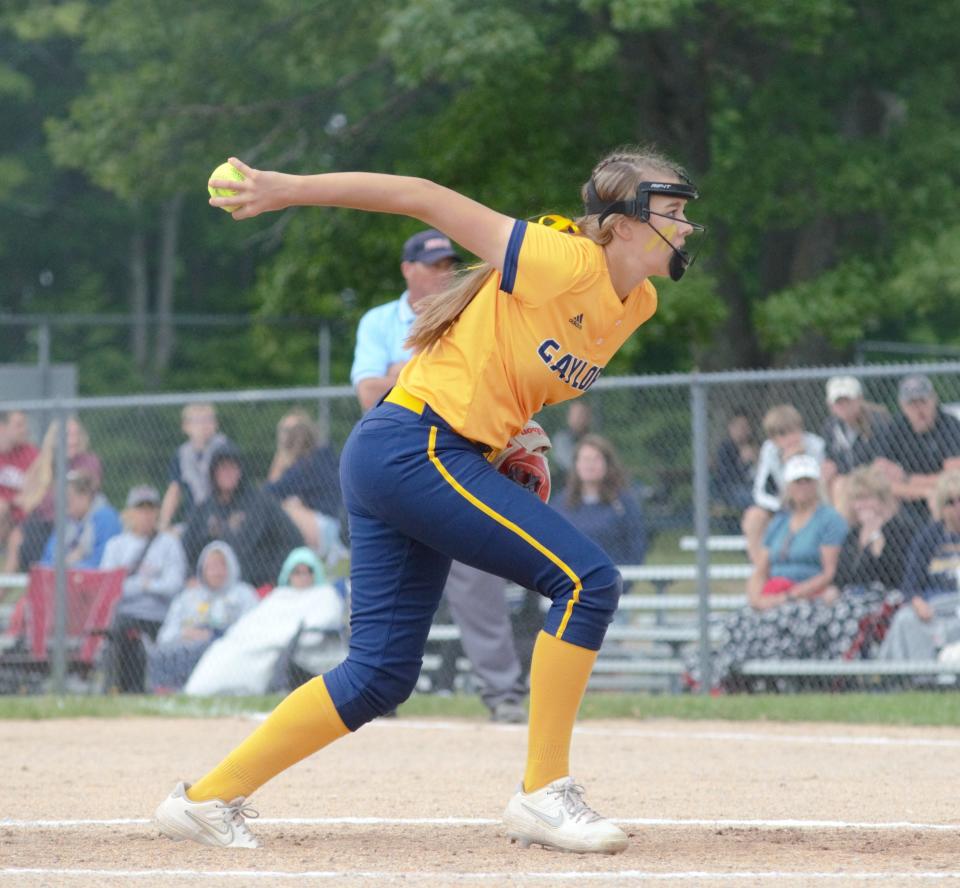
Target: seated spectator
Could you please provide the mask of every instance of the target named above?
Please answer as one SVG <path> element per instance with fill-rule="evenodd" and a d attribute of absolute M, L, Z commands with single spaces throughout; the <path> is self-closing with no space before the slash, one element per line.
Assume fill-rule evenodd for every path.
<path fill-rule="evenodd" d="M 129 491 L 123 516 L 126 529 L 108 542 L 98 565 L 105 570 L 123 568 L 126 572 L 122 594 L 114 611 L 107 657 L 107 671 L 109 687 L 124 693 L 143 693 L 146 661 L 142 637 L 155 638 L 174 597 L 183 587 L 186 576 L 186 564 L 181 544 L 174 534 L 157 530 L 160 499 L 158 490 L 148 485 L 138 485 Z"/>
<path fill-rule="evenodd" d="M 713 498 L 723 505 L 735 511 L 738 517 L 753 503 L 753 484 L 757 466 L 758 450 L 748 414 L 744 409 L 738 408 L 733 410 L 727 422 L 727 434 L 718 447 L 714 459 L 711 475 L 711 487 Z"/>
<path fill-rule="evenodd" d="M 628 488 L 626 475 L 612 444 L 602 436 L 589 434 L 577 444 L 574 453 L 573 471 L 569 476 L 564 494 L 552 501 L 553 507 L 606 552 L 616 564 L 641 564 L 646 556 L 647 536 L 641 508 Z"/>
<path fill-rule="evenodd" d="M 768 610 L 790 600 L 811 599 L 821 595 L 834 581 L 840 548 L 846 536 L 847 528 L 845 521 L 834 509 L 823 501 L 819 465 L 815 457 L 803 454 L 789 458 L 784 469 L 783 479 L 787 489 L 782 508 L 773 518 L 764 536 L 762 556 L 747 584 L 748 600 L 754 610 Z"/>
<path fill-rule="evenodd" d="M 764 433 L 767 437 L 761 447 L 754 481 L 753 502 L 744 512 L 741 525 L 750 559 L 755 565 L 761 556 L 763 535 L 771 518 L 781 507 L 781 498 L 784 485 L 784 466 L 787 460 L 795 455 L 805 454 L 814 457 L 818 464 L 823 461 L 825 449 L 824 440 L 817 435 L 805 432 L 803 418 L 796 408 L 788 404 L 782 404 L 769 409 L 763 420 Z"/>
<path fill-rule="evenodd" d="M 66 523 L 64 539 L 67 568 L 98 568 L 109 540 L 123 532 L 119 515 L 100 492 L 98 479 L 82 470 L 72 470 L 67 474 L 66 509 Z M 39 563 L 48 566 L 55 565 L 57 535 L 55 529 L 48 539 Z"/>
<path fill-rule="evenodd" d="M 287 552 L 303 543 L 300 533 L 274 498 L 265 494 L 246 481 L 242 466 L 240 452 L 233 444 L 227 443 L 215 452 L 210 463 L 211 495 L 192 512 L 182 537 L 188 563 L 195 564 L 203 547 L 215 540 L 227 541 L 239 559 L 242 577 L 257 588 L 273 582 Z"/>
<path fill-rule="evenodd" d="M 283 509 L 299 530 L 306 544 L 331 566 L 348 554 L 340 539 L 340 517 L 342 506 L 339 477 L 339 459 L 330 444 L 320 444 L 316 427 L 304 411 L 292 411 L 281 419 L 277 427 L 277 448 L 263 489 L 282 503 Z"/>
<path fill-rule="evenodd" d="M 919 528 L 927 524 L 931 515 L 929 505 L 934 496 L 938 478 L 943 471 L 960 468 L 960 421 L 941 410 L 935 389 L 929 378 L 920 374 L 904 377 L 899 386 L 898 401 L 902 413 L 878 435 L 874 450 L 875 462 L 888 476 L 894 493 L 903 503 L 903 514 Z"/>
<path fill-rule="evenodd" d="M 26 473 L 40 452 L 31 442 L 29 424 L 26 414 L 21 411 L 0 411 L 0 547 L 6 547 L 8 539 L 14 528 L 21 524 L 25 516 L 19 501 L 23 491 Z"/>
<path fill-rule="evenodd" d="M 836 376 L 829 379 L 826 386 L 826 400 L 830 414 L 823 427 L 823 436 L 826 448 L 822 471 L 823 482 L 831 502 L 839 511 L 844 511 L 844 494 L 847 476 L 857 467 L 871 462 L 873 455 L 873 446 L 879 432 L 891 422 L 889 411 L 883 406 L 865 400 L 859 380 L 852 376 Z"/>
<path fill-rule="evenodd" d="M 899 515 L 900 503 L 893 493 L 885 474 L 869 466 L 862 466 L 850 473 L 846 516 L 850 529 L 841 551 L 835 585 L 840 590 L 849 587 L 867 588 L 875 586 L 890 590 L 901 589 L 904 570 L 915 530 Z"/>
<path fill-rule="evenodd" d="M 580 441 L 592 431 L 593 420 L 591 404 L 585 398 L 579 398 L 570 402 L 567 408 L 565 427 L 553 434 L 551 440 L 552 445 L 550 462 L 555 484 L 558 487 L 565 485 L 573 468 L 575 450 Z"/>
<path fill-rule="evenodd" d="M 712 659 L 712 681 L 715 687 L 738 687 L 737 669 L 745 660 L 808 657 L 816 652 L 816 633 L 810 629 L 815 600 L 824 595 L 834 584 L 840 551 L 847 534 L 847 522 L 823 499 L 818 459 L 804 453 L 788 458 L 783 475 L 785 492 L 782 509 L 774 515 L 765 534 L 761 554 L 747 583 L 748 606 L 728 617 L 723 626 L 723 637 Z M 699 662 L 691 660 L 689 664 L 690 684 L 698 681 Z"/>
<path fill-rule="evenodd" d="M 227 438 L 219 432 L 215 406 L 207 403 L 194 403 L 184 406 L 181 415 L 181 427 L 188 440 L 179 446 L 171 461 L 168 474 L 168 485 L 160 508 L 159 529 L 166 530 L 171 526 L 181 507 L 183 515 L 189 515 L 195 507 L 205 502 L 210 492 L 210 459 L 217 449 L 228 442 Z"/>
<path fill-rule="evenodd" d="M 840 552 L 834 586 L 826 591 L 815 609 L 811 622 L 816 628 L 816 645 L 809 655 L 818 659 L 847 658 L 868 658 L 873 656 L 889 624 L 890 618 L 902 602 L 902 579 L 913 534 L 913 527 L 898 514 L 900 506 L 884 474 L 868 466 L 860 466 L 847 477 L 846 518 L 850 527 Z"/>
<path fill-rule="evenodd" d="M 344 600 L 335 588 L 326 582 L 322 565 L 310 548 L 300 547 L 289 554 L 279 575 L 277 587 L 258 605 L 235 622 L 224 635 L 210 646 L 199 660 L 184 689 L 187 694 L 204 695 L 253 695 L 267 692 L 280 662 L 290 650 L 298 636 L 305 640 L 294 654 L 293 664 L 311 676 L 329 664 L 331 657 L 343 654 L 340 634 L 345 628 Z"/>
<path fill-rule="evenodd" d="M 907 603 L 895 615 L 880 652 L 881 659 L 897 661 L 934 661 L 941 647 L 960 640 L 958 577 L 960 573 L 960 471 L 951 470 L 941 474 L 936 483 L 934 501 L 934 519 L 917 533 L 910 550 L 903 580 L 903 595 Z"/>
<path fill-rule="evenodd" d="M 200 554 L 196 571 L 197 581 L 187 586 L 174 599 L 156 636 L 156 643 L 147 650 L 149 684 L 154 691 L 179 691 L 206 649 L 240 617 L 260 602 L 254 588 L 240 580 L 240 568 L 235 554 L 226 543 L 216 541 L 207 545 Z"/>
<path fill-rule="evenodd" d="M 56 446 L 59 436 L 59 422 L 53 421 L 47 429 L 39 453 L 26 472 L 21 493 L 15 502 L 27 518 L 10 534 L 5 562 L 5 572 L 12 573 L 26 570 L 41 558 L 45 545 L 53 529 L 55 505 L 55 496 L 53 487 Z M 94 480 L 95 489 L 99 491 L 102 480 L 102 468 L 99 456 L 89 451 L 89 438 L 85 429 L 78 419 L 70 417 L 66 425 L 67 470 L 82 472 Z"/>

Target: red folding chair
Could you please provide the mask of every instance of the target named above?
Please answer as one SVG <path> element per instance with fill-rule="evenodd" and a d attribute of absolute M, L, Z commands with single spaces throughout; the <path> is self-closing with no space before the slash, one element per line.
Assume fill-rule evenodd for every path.
<path fill-rule="evenodd" d="M 104 638 L 105 631 L 110 627 L 115 606 L 122 594 L 125 574 L 124 569 L 106 570 L 72 569 L 67 571 L 67 586 L 66 643 L 68 667 L 87 669 L 92 666 Z M 30 572 L 26 601 L 27 635 L 30 653 L 37 661 L 47 660 L 55 640 L 56 586 L 55 570 L 49 567 L 34 566 Z"/>

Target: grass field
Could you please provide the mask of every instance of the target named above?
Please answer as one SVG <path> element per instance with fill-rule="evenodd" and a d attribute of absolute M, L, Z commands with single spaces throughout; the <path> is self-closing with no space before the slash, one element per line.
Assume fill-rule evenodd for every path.
<path fill-rule="evenodd" d="M 599 693 L 588 693 L 582 707 L 580 719 L 631 719 L 676 718 L 696 720 L 716 720 L 790 722 L 798 721 L 921 726 L 960 726 L 960 695 L 951 692 L 860 694 L 745 695 L 716 697 Z M 40 719 L 84 717 L 117 718 L 130 716 L 213 717 L 269 711 L 282 699 L 278 696 L 206 699 L 181 696 L 65 697 L 0 697 L 0 719 Z M 402 717 L 485 718 L 486 711 L 478 698 L 465 696 L 415 695 L 398 710 Z"/>

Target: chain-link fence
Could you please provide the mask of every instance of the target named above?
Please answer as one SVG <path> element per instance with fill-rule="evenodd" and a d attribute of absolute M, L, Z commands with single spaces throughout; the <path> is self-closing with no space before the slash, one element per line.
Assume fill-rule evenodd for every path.
<path fill-rule="evenodd" d="M 290 677 L 342 657 L 347 563 L 345 524 L 338 479 L 338 451 L 360 410 L 347 389 L 306 389 L 281 392 L 141 398 L 83 399 L 63 404 L 25 404 L 6 415 L 8 450 L 28 451 L 34 440 L 40 452 L 21 476 L 21 492 L 8 507 L 3 587 L 6 630 L 0 680 L 7 691 L 42 689 L 50 685 L 92 691 L 182 690 L 192 678 L 196 693 L 258 693 L 289 686 Z M 232 630 L 233 652 L 223 651 L 228 630 Z M 205 672 L 195 673 L 202 658 Z"/>
<path fill-rule="evenodd" d="M 601 652 L 593 682 L 599 688 L 710 691 L 953 687 L 957 671 L 960 510 L 960 425 L 950 410 L 960 399 L 960 363 L 660 376 L 600 380 L 583 399 L 544 410 L 539 418 L 552 436 L 553 504 L 602 545 L 622 568 L 627 589 Z M 0 427 L 0 485 L 5 563 L 0 580 L 0 689 L 8 694 L 53 690 L 234 694 L 286 689 L 341 658 L 348 634 L 348 534 L 338 485 L 337 457 L 360 410 L 351 389 L 334 388 L 8 403 Z M 422 688 L 474 688 L 453 626 L 433 632 Z M 518 591 L 511 599 L 528 626 L 530 597 Z"/>

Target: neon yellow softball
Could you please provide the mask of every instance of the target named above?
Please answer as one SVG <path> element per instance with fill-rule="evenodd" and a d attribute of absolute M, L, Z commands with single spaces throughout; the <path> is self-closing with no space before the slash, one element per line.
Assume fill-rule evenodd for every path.
<path fill-rule="evenodd" d="M 210 174 L 208 182 L 214 179 L 230 179 L 238 181 L 242 181 L 246 178 L 242 173 L 229 163 L 225 162 L 220 165 Z M 211 187 L 208 183 L 208 191 L 211 196 L 218 197 L 227 197 L 235 195 L 236 191 L 224 188 L 217 188 Z M 220 208 L 227 212 L 231 213 L 238 207 L 234 206 L 224 206 Z"/>

